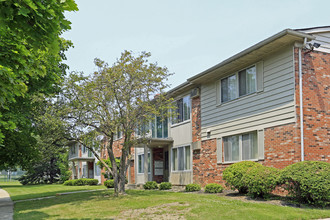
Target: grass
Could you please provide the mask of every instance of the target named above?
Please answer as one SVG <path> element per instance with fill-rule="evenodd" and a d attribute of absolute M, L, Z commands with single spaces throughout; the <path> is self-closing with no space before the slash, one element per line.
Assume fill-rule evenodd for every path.
<path fill-rule="evenodd" d="M 114 218 L 129 219 L 171 219 L 180 217 L 184 217 L 188 219 L 316 219 L 330 217 L 330 209 L 302 208 L 287 207 L 269 204 L 260 203 L 246 202 L 212 194 L 205 194 L 174 192 L 134 190 L 128 190 L 125 196 L 114 197 L 112 190 L 102 191 L 64 195 L 48 199 L 25 202 L 19 202 L 15 204 L 14 215 L 14 219 L 109 219 Z"/>
<path fill-rule="evenodd" d="M 70 192 L 74 191 L 87 190 L 104 189 L 106 188 L 102 185 L 98 186 L 65 186 L 61 184 L 55 184 L 33 185 L 27 185 L 23 186 L 18 182 L 0 182 L 0 188 L 1 188 L 5 190 L 9 193 L 12 200 L 14 201 L 27 199 L 45 197 L 50 196 L 54 196 L 58 193 Z"/>

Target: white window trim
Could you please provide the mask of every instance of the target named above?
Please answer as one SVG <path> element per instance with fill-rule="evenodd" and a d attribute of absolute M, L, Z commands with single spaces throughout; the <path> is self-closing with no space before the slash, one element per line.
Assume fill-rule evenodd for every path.
<path fill-rule="evenodd" d="M 171 149 L 171 172 L 173 173 L 190 172 L 192 171 L 192 148 L 191 144 L 185 144 L 187 145 L 182 145 L 176 146 Z M 183 154 L 185 155 L 185 147 L 188 146 L 190 147 L 190 169 L 188 170 L 173 170 L 174 166 L 173 165 L 173 149 L 177 149 L 181 147 L 183 147 L 184 151 L 183 149 L 184 153 Z M 184 168 L 186 164 L 186 161 L 184 161 Z M 186 160 L 186 159 L 184 155 L 184 160 Z M 178 164 L 178 161 L 177 162 Z"/>
<path fill-rule="evenodd" d="M 189 98 L 190 106 L 189 119 L 185 120 L 184 120 L 181 122 L 171 123 L 173 122 L 172 118 L 170 118 L 168 119 L 168 123 L 170 123 L 171 127 L 174 127 L 179 126 L 183 124 L 185 124 L 189 122 L 191 122 L 192 112 L 192 100 L 190 95 L 188 94 L 186 95 L 185 95 L 175 100 L 174 102 L 175 104 L 178 100 L 183 99 L 188 96 Z M 173 111 L 172 109 L 171 111 Z"/>
<path fill-rule="evenodd" d="M 223 149 L 223 162 L 222 159 L 217 162 L 219 164 L 228 164 L 237 163 L 243 161 L 255 161 L 264 160 L 262 157 L 261 159 L 259 155 L 260 147 L 258 130 L 253 130 L 253 131 L 241 133 L 230 135 L 222 137 L 222 140 L 227 137 L 234 136 L 239 136 L 239 160 L 237 161 L 225 161 L 225 153 L 224 142 L 223 140 L 221 144 L 224 146 L 220 147 Z M 242 137 L 244 134 L 248 134 L 251 133 L 256 133 L 257 137 L 257 158 L 253 159 L 242 160 Z"/>
<path fill-rule="evenodd" d="M 239 70 L 235 72 L 234 73 L 221 78 L 217 81 L 216 89 L 217 95 L 217 106 L 223 105 L 240 99 L 249 96 L 254 95 L 258 93 L 258 72 L 257 63 L 254 64 L 249 66 L 245 68 Z M 255 80 L 256 91 L 251 93 L 246 94 L 241 96 L 239 96 L 239 72 L 248 69 L 252 67 L 255 67 L 256 71 L 256 75 Z M 230 77 L 234 75 L 236 75 L 236 86 L 237 84 L 236 91 L 237 97 L 233 99 L 223 102 L 222 103 L 221 96 L 221 82 L 222 80 Z"/>
<path fill-rule="evenodd" d="M 137 154 L 137 174 L 144 174 L 144 172 L 139 172 L 139 156 L 143 156 L 141 157 L 144 158 L 144 157 L 144 153 L 141 153 Z M 150 174 L 151 174 L 151 169 L 152 169 L 151 165 L 152 161 L 151 160 L 151 156 L 150 152 L 148 152 L 148 157 L 149 155 L 150 154 L 150 172 L 147 173 Z M 142 168 L 143 167 L 144 169 L 144 159 L 143 160 Z"/>

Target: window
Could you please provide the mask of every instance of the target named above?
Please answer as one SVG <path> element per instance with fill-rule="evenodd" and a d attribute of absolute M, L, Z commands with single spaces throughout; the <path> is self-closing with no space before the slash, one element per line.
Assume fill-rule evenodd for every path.
<path fill-rule="evenodd" d="M 174 171 L 178 171 L 191 170 L 191 155 L 190 146 L 184 146 L 182 147 L 173 148 L 172 151 L 172 170 Z"/>
<path fill-rule="evenodd" d="M 72 145 L 74 146 L 71 146 L 71 154 L 75 154 L 76 152 L 76 145 Z"/>
<path fill-rule="evenodd" d="M 117 138 L 115 139 L 121 139 L 122 137 L 122 131 L 119 129 L 118 128 L 116 135 Z"/>
<path fill-rule="evenodd" d="M 220 83 L 221 89 L 221 103 L 229 101 L 245 95 L 250 94 L 256 92 L 256 66 L 252 66 L 226 78 L 222 79 Z"/>
<path fill-rule="evenodd" d="M 191 103 L 190 96 L 188 95 L 176 101 L 176 108 L 177 106 L 176 112 L 176 116 L 173 118 L 172 123 L 173 124 L 182 122 L 190 119 L 191 107 Z"/>
<path fill-rule="evenodd" d="M 138 154 L 138 173 L 144 173 L 144 154 L 140 154 L 139 156 Z M 151 166 L 150 153 L 148 153 L 148 173 L 152 172 L 151 171 Z"/>
<path fill-rule="evenodd" d="M 167 138 L 168 136 L 168 122 L 167 118 L 163 118 L 158 116 L 151 122 L 152 133 L 152 137 L 155 138 Z"/>
<path fill-rule="evenodd" d="M 87 147 L 83 146 L 83 152 L 81 153 L 86 153 L 86 148 Z"/>
<path fill-rule="evenodd" d="M 251 132 L 249 133 L 243 134 L 225 137 L 223 138 L 224 148 L 224 161 L 227 162 L 258 159 L 258 155 L 257 132 Z"/>

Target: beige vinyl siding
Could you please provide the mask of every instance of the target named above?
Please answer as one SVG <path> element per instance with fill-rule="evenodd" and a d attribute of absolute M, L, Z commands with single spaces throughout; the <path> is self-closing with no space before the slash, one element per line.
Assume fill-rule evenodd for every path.
<path fill-rule="evenodd" d="M 279 125 L 288 123 L 295 122 L 294 93 L 294 77 L 293 54 L 293 47 L 288 47 L 271 56 L 264 59 L 263 64 L 263 87 L 262 91 L 239 98 L 222 104 L 218 104 L 217 86 L 219 85 L 219 81 L 201 85 L 201 111 L 202 133 L 202 139 L 206 140 L 206 131 L 211 130 L 211 138 L 219 137 L 262 129 L 267 127 Z M 225 75 L 218 78 L 225 77 Z"/>

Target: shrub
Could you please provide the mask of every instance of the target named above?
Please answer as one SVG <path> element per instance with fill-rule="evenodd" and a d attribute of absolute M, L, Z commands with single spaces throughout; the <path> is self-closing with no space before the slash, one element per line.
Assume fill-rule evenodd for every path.
<path fill-rule="evenodd" d="M 64 182 L 63 185 L 69 186 L 73 186 L 74 180 L 68 180 Z"/>
<path fill-rule="evenodd" d="M 220 193 L 222 192 L 224 188 L 220 185 L 215 183 L 209 183 L 211 184 L 207 184 L 205 187 L 205 192 L 208 193 Z"/>
<path fill-rule="evenodd" d="M 96 179 L 87 179 L 87 184 L 90 185 L 97 185 L 98 184 L 98 180 Z"/>
<path fill-rule="evenodd" d="M 81 178 L 83 179 L 77 179 L 69 180 L 64 182 L 64 185 L 71 186 L 76 186 L 91 185 L 96 185 L 98 184 L 98 180 L 96 179 L 87 179 Z"/>
<path fill-rule="evenodd" d="M 260 197 L 265 198 L 269 197 L 269 195 L 275 188 L 278 182 L 279 171 L 275 168 L 262 166 L 254 166 L 249 168 L 242 178 L 242 182 L 245 187 L 247 187 L 248 195 L 253 198 Z"/>
<path fill-rule="evenodd" d="M 247 188 L 242 182 L 242 178 L 249 168 L 256 166 L 263 166 L 260 164 L 255 162 L 249 161 L 243 161 L 241 162 L 235 163 L 226 168 L 223 173 L 223 178 L 226 182 L 226 185 L 230 187 L 234 190 L 236 189 L 241 193 L 247 193 Z"/>
<path fill-rule="evenodd" d="M 108 188 L 114 188 L 114 181 L 112 178 L 111 180 L 107 180 L 104 182 L 104 186 L 106 186 Z"/>
<path fill-rule="evenodd" d="M 147 182 L 143 185 L 144 189 L 148 190 L 157 189 L 158 189 L 158 184 L 154 181 L 149 181 Z"/>
<path fill-rule="evenodd" d="M 285 184 L 284 187 L 288 190 L 290 195 L 300 203 L 305 203 L 317 206 L 325 206 L 330 205 L 330 164 L 325 162 L 317 161 L 305 161 L 297 163 L 288 166 L 282 170 L 280 177 L 280 183 Z"/>
<path fill-rule="evenodd" d="M 162 190 L 168 190 L 172 188 L 172 184 L 169 182 L 162 182 L 161 184 L 160 182 L 159 189 Z"/>
<path fill-rule="evenodd" d="M 190 192 L 199 191 L 201 190 L 201 186 L 198 184 L 187 184 L 185 190 L 186 192 Z"/>

